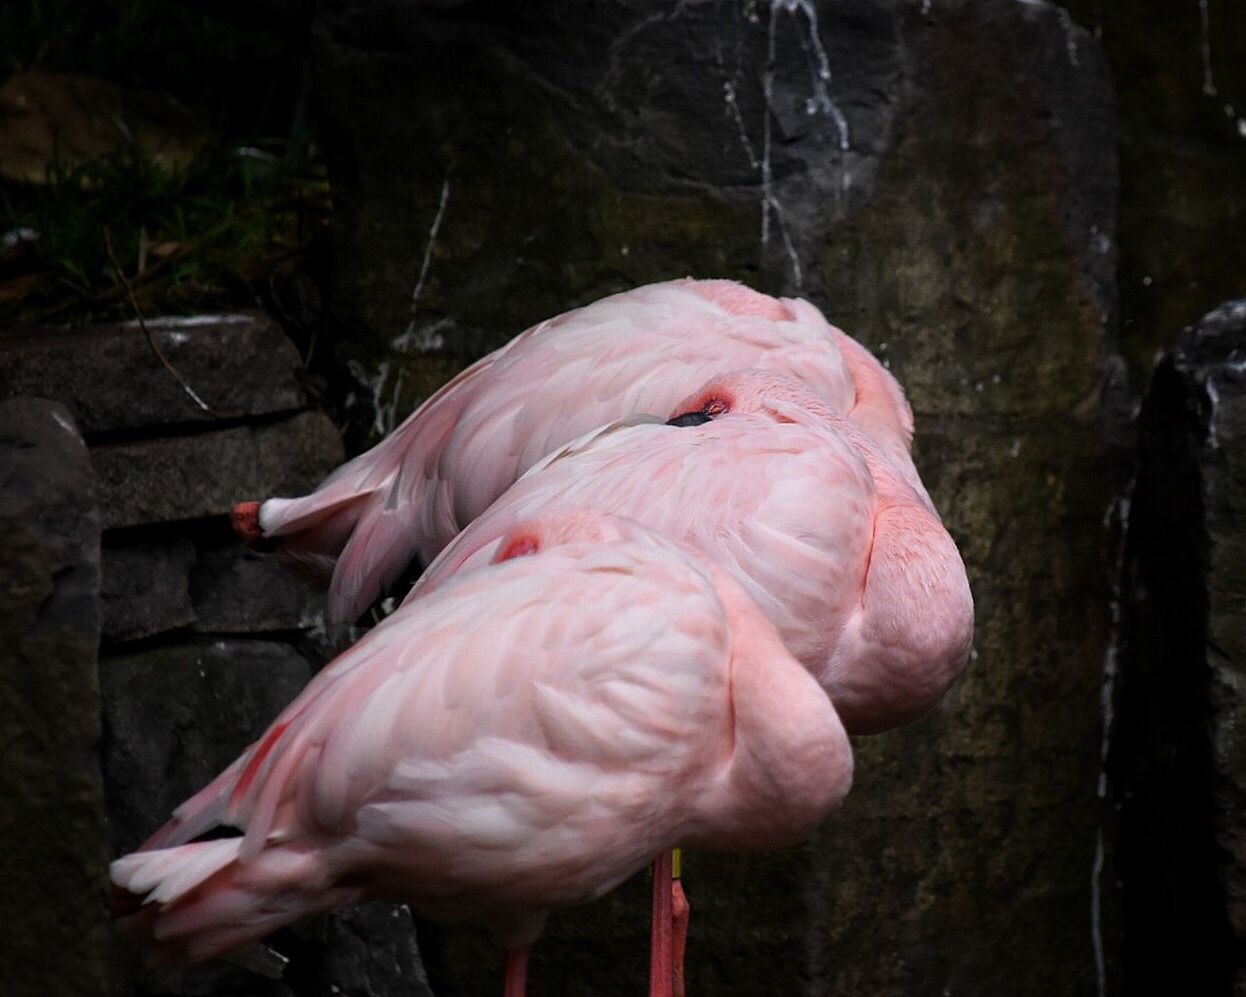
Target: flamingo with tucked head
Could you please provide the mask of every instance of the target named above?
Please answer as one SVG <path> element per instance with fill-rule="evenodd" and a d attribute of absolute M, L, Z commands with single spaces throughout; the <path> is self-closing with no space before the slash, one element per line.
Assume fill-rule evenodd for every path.
<path fill-rule="evenodd" d="M 777 628 L 786 645 L 828 692 L 850 733 L 873 733 L 910 721 L 934 705 L 965 667 L 973 632 L 973 604 L 963 562 L 908 460 L 897 461 L 861 428 L 795 382 L 768 371 L 746 370 L 718 376 L 674 408 L 670 421 L 638 416 L 604 426 L 546 457 L 449 544 L 416 583 L 406 601 L 416 601 L 459 573 L 490 561 L 518 522 L 534 516 L 591 509 L 627 516 L 701 551 L 732 574 Z"/>
<path fill-rule="evenodd" d="M 325 618 L 331 623 L 352 622 L 415 558 L 426 564 L 525 471 L 550 452 L 604 423 L 638 412 L 665 412 L 716 373 L 746 367 L 770 369 L 798 382 L 836 413 L 857 422 L 899 464 L 909 463 L 913 416 L 898 384 L 865 349 L 827 322 L 815 306 L 801 299 L 774 299 L 731 281 L 688 279 L 650 285 L 612 296 L 538 324 L 461 373 L 431 397 L 381 443 L 334 471 L 310 496 L 241 503 L 234 511 L 234 525 L 245 540 L 273 540 L 285 554 L 331 574 Z"/>
<path fill-rule="evenodd" d="M 727 571 L 632 522 L 584 510 L 516 522 L 488 560 L 397 611 L 315 677 L 258 741 L 209 786 L 183 805 L 142 849 L 111 864 L 113 882 L 145 904 L 131 920 L 169 954 L 195 960 L 220 954 L 307 914 L 375 897 L 403 901 L 431 919 L 474 919 L 487 924 L 507 947 L 505 997 L 523 995 L 527 948 L 539 937 L 549 909 L 598 897 L 679 842 L 730 851 L 777 847 L 799 839 L 842 800 L 851 785 L 852 758 L 846 734 L 828 697 L 785 648 L 774 628 Z M 672 994 L 670 933 L 656 932 L 650 994 Z M 655 876 L 655 901 L 669 901 L 669 882 Z"/>
<path fill-rule="evenodd" d="M 919 479 L 906 450 L 896 455 L 858 425 L 795 382 L 768 371 L 747 370 L 716 377 L 678 405 L 669 421 L 636 415 L 595 430 L 540 461 L 449 544 L 415 584 L 406 602 L 417 602 L 457 576 L 529 544 L 517 525 L 532 516 L 601 510 L 630 517 L 704 553 L 738 581 L 775 626 L 787 647 L 828 693 L 849 733 L 873 733 L 910 721 L 934 706 L 967 663 L 973 632 L 973 603 L 963 563 Z M 687 929 L 687 900 L 678 881 L 673 894 L 680 911 L 674 945 L 680 947 Z"/>

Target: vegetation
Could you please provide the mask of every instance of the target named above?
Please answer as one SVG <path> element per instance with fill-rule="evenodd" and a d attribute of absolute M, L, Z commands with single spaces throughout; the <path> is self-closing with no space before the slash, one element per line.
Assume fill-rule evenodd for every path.
<path fill-rule="evenodd" d="M 294 257 L 327 218 L 328 194 L 322 171 L 304 158 L 286 158 L 256 147 L 225 148 L 214 144 L 185 167 L 165 168 L 129 149 L 113 157 L 69 167 L 52 164 L 47 184 L 7 184 L 0 191 L 3 228 L 8 234 L 7 259 L 0 268 L 0 320 L 38 321 L 75 312 L 97 314 L 123 304 L 119 273 L 108 252 L 107 242 L 142 299 L 174 311 L 248 298 L 246 286 Z"/>
<path fill-rule="evenodd" d="M 176 161 L 152 155 L 133 138 L 99 156 L 65 155 L 62 146 L 48 147 L 45 180 L 0 178 L 0 327 L 96 318 L 129 311 L 122 271 L 144 308 L 165 312 L 254 303 L 258 286 L 276 270 L 296 263 L 300 251 L 328 221 L 328 186 L 305 123 L 307 100 L 301 32 L 280 35 L 219 20 L 190 6 L 154 0 L 17 0 L 0 6 L 0 84 L 14 73 L 36 72 L 87 78 L 177 103 L 196 139 Z"/>

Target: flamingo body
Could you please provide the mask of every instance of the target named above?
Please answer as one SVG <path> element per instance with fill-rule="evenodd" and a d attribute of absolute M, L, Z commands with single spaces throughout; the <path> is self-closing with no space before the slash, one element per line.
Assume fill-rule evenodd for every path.
<path fill-rule="evenodd" d="M 257 527 L 264 537 L 279 538 L 285 553 L 332 571 L 326 614 L 330 622 L 350 622 L 417 557 L 426 564 L 530 466 L 557 448 L 600 425 L 635 412 L 664 412 L 717 372 L 746 367 L 768 368 L 795 379 L 839 414 L 855 418 L 896 456 L 907 457 L 913 418 L 896 381 L 866 352 L 804 300 L 771 298 L 730 281 L 681 280 L 647 286 L 609 297 L 532 327 L 449 382 L 376 447 L 339 468 L 308 497 L 268 499 L 259 506 Z"/>
<path fill-rule="evenodd" d="M 430 918 L 481 920 L 509 946 L 529 944 L 539 933 L 549 908 L 596 898 L 677 842 L 731 850 L 784 845 L 809 831 L 848 792 L 852 766 L 847 737 L 830 702 L 742 590 L 723 571 L 628 521 L 588 513 L 520 523 L 511 537 L 526 553 L 461 574 L 434 593 L 399 610 L 318 675 L 246 754 L 189 802 L 139 851 L 112 864 L 114 883 L 148 900 L 143 915 L 155 940 L 181 956 L 199 960 L 222 952 L 308 913 L 373 897 L 403 900 Z M 239 828 L 242 837 L 193 841 L 219 825 Z"/>
<path fill-rule="evenodd" d="M 727 569 L 774 624 L 788 647 L 830 694 L 849 732 L 872 732 L 906 722 L 935 704 L 963 668 L 972 636 L 973 604 L 961 558 L 924 492 L 909 482 L 916 474 L 906 454 L 897 462 L 859 427 L 792 382 L 767 372 L 745 371 L 716 378 L 677 410 L 721 410 L 702 424 L 677 427 L 652 420 L 624 420 L 590 434 L 537 464 L 446 548 L 417 582 L 407 601 L 416 600 L 458 574 L 495 558 L 519 521 L 557 511 L 597 509 L 629 517 L 697 549 Z"/>

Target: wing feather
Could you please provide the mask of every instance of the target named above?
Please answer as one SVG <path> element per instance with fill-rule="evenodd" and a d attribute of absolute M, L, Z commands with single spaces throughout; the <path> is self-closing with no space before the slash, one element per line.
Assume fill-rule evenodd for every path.
<path fill-rule="evenodd" d="M 447 821 L 482 847 L 502 846 L 541 821 L 550 822 L 576 799 L 632 798 L 636 779 L 690 768 L 710 755 L 704 742 L 725 720 L 731 635 L 712 580 L 683 556 L 664 546 L 651 551 L 558 548 L 465 577 L 439 593 L 394 614 L 345 654 L 333 675 L 311 684 L 260 741 L 230 770 L 207 803 L 217 808 L 222 794 L 229 800 L 228 815 L 245 833 L 240 860 L 252 859 L 264 843 L 304 832 L 376 834 L 376 842 L 447 833 Z M 181 813 L 182 827 L 199 826 L 196 813 Z"/>

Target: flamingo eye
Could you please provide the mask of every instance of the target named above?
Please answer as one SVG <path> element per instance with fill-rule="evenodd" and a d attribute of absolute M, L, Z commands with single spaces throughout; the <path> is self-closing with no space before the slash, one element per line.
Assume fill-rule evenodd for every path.
<path fill-rule="evenodd" d="M 667 425 L 679 427 L 696 426 L 701 425 L 712 420 L 715 416 L 723 414 L 729 411 L 729 407 L 725 401 L 719 398 L 712 398 L 699 408 L 679 415 L 667 421 Z"/>

